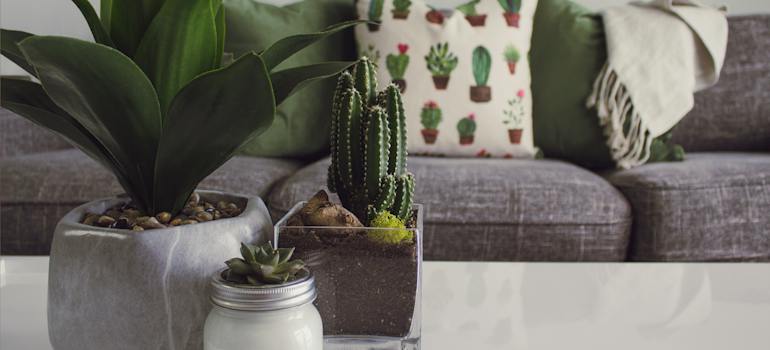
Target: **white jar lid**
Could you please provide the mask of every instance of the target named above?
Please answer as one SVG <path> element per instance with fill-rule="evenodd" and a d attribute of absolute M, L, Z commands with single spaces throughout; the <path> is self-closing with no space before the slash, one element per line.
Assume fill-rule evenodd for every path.
<path fill-rule="evenodd" d="M 230 309 L 246 311 L 264 311 L 284 309 L 303 305 L 314 301 L 317 295 L 314 278 L 309 270 L 304 269 L 298 272 L 296 280 L 280 285 L 267 285 L 257 286 L 232 283 L 223 279 L 222 274 L 225 270 L 220 271 L 213 276 L 212 281 L 211 301 L 216 305 Z"/>

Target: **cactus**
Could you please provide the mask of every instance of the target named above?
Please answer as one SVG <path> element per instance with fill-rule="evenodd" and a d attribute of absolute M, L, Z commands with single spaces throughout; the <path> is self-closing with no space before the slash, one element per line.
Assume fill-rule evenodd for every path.
<path fill-rule="evenodd" d="M 507 63 L 509 70 L 510 74 L 515 74 L 516 70 L 516 65 L 520 58 L 520 54 L 518 50 L 515 46 L 511 44 L 506 47 L 503 53 L 504 59 Z"/>
<path fill-rule="evenodd" d="M 450 51 L 449 53 L 448 43 L 439 43 L 431 47 L 429 53 L 425 58 L 428 70 L 430 70 L 433 76 L 445 77 L 449 76 L 456 67 L 458 63 L 458 59 Z"/>
<path fill-rule="evenodd" d="M 367 24 L 370 31 L 379 31 L 379 25 L 381 22 L 382 13 L 383 13 L 384 0 L 371 0 L 370 3 L 368 13 L 368 19 L 376 23 L 371 23 Z"/>
<path fill-rule="evenodd" d="M 414 188 L 414 177 L 406 170 L 406 122 L 402 100 L 398 87 L 391 83 L 384 91 L 377 93 L 376 71 L 374 65 L 366 58 L 361 58 L 351 70 L 343 73 L 339 78 L 335 94 L 332 115 L 331 151 L 332 161 L 328 173 L 328 184 L 330 191 L 338 194 L 343 205 L 367 225 L 382 211 L 387 210 L 404 222 L 408 222 L 412 214 L 412 199 Z"/>
<path fill-rule="evenodd" d="M 491 68 L 491 56 L 489 52 L 484 46 L 479 46 L 474 49 L 472 56 L 472 61 L 473 75 L 477 86 L 486 86 L 489 76 Z"/>
<path fill-rule="evenodd" d="M 442 111 L 434 101 L 428 101 L 423 107 L 421 113 L 421 122 L 422 126 L 426 129 L 436 129 L 442 120 Z"/>
<path fill-rule="evenodd" d="M 517 13 L 520 11 L 521 5 L 521 0 L 498 0 L 499 3 L 503 9 L 506 13 Z"/>
<path fill-rule="evenodd" d="M 470 136 L 470 137 L 474 136 L 476 129 L 476 125 L 475 118 L 473 114 L 472 114 L 467 117 L 460 120 L 457 125 L 457 130 L 461 137 L 466 137 Z"/>
<path fill-rule="evenodd" d="M 393 80 L 403 79 L 406 70 L 409 63 L 409 57 L 406 53 L 409 47 L 405 44 L 398 44 L 399 55 L 389 54 L 386 58 L 386 62 L 387 68 Z"/>

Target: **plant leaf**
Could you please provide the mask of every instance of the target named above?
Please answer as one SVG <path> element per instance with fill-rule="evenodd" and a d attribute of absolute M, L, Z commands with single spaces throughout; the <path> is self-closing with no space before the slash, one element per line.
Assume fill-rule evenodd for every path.
<path fill-rule="evenodd" d="M 23 54 L 18 47 L 18 43 L 25 39 L 34 35 L 26 32 L 2 29 L 0 31 L 0 50 L 3 55 L 33 76 L 37 77 L 37 74 L 32 66 L 27 61 Z"/>
<path fill-rule="evenodd" d="M 51 101 L 39 84 L 26 80 L 2 78 L 2 87 L 0 91 L 2 106 L 22 116 L 36 124 L 48 129 L 63 137 L 86 154 L 113 172 L 130 197 L 136 200 L 135 194 L 138 190 L 114 160 L 108 151 L 84 128 L 77 121 Z"/>
<path fill-rule="evenodd" d="M 282 62 L 304 48 L 326 37 L 358 24 L 371 22 L 364 20 L 354 20 L 339 23 L 331 26 L 320 32 L 300 34 L 289 36 L 281 39 L 275 42 L 261 53 L 263 59 L 268 70 L 271 71 Z"/>
<path fill-rule="evenodd" d="M 173 212 L 181 209 L 189 196 L 201 180 L 229 160 L 242 145 L 268 128 L 273 122 L 275 106 L 271 83 L 263 61 L 258 55 L 252 53 L 243 56 L 229 66 L 201 75 L 185 86 L 173 100 L 163 127 L 163 136 L 159 145 L 155 178 L 156 208 Z"/>
<path fill-rule="evenodd" d="M 20 49 L 39 74 L 42 85 L 51 100 L 75 119 L 106 148 L 126 174 L 142 191 L 136 194 L 140 199 L 139 205 L 148 212 L 153 212 L 148 199 L 152 197 L 155 157 L 161 126 L 161 120 L 157 97 L 150 82 L 130 59 L 118 51 L 109 47 L 76 39 L 60 37 L 39 36 L 24 40 L 20 45 Z"/>
<path fill-rule="evenodd" d="M 198 75 L 218 67 L 221 60 L 221 54 L 217 57 L 218 44 L 217 39 L 215 12 L 222 0 L 168 0 L 154 18 L 137 49 L 134 59 L 150 79 L 155 87 L 161 107 L 162 114 L 165 116 L 172 99 L 185 85 Z"/>
<path fill-rule="evenodd" d="M 116 47 L 125 54 L 130 57 L 134 56 L 135 52 L 151 23 L 158 12 L 167 0 L 102 0 L 100 10 L 102 23 L 109 33 Z"/>
<path fill-rule="evenodd" d="M 105 29 L 96 12 L 89 1 L 90 0 L 72 0 L 75 5 L 77 6 L 87 23 L 96 42 L 107 46 L 116 47 Z"/>
<path fill-rule="evenodd" d="M 271 78 L 275 95 L 276 105 L 280 105 L 286 98 L 297 92 L 309 84 L 315 81 L 335 76 L 346 69 L 353 65 L 356 62 L 327 62 L 323 63 L 309 65 L 286 69 L 271 74 Z"/>
<path fill-rule="evenodd" d="M 215 55 L 215 61 L 217 64 L 216 68 L 223 66 L 222 58 L 224 51 L 226 31 L 225 18 L 225 9 L 224 5 L 220 5 L 215 17 L 217 40 L 217 47 Z"/>

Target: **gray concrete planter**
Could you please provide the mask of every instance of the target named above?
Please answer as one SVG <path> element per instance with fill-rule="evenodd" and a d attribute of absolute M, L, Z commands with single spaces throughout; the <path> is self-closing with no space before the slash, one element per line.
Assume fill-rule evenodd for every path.
<path fill-rule="evenodd" d="M 208 289 L 211 276 L 224 266 L 224 261 L 239 254 L 240 242 L 264 242 L 272 236 L 272 223 L 266 207 L 260 198 L 229 195 L 216 192 L 200 191 L 202 197 L 215 201 L 222 199 L 246 205 L 244 212 L 238 217 L 170 228 L 137 232 L 88 226 L 78 223 L 86 211 L 97 212 L 126 200 L 115 198 L 90 202 L 71 211 L 59 223 L 55 231 L 50 257 L 48 303 L 49 337 L 55 349 L 202 349 L 203 324 L 210 309 Z"/>

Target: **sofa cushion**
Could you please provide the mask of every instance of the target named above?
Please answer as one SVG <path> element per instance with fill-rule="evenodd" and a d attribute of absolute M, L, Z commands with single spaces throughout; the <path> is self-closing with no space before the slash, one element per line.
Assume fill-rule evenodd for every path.
<path fill-rule="evenodd" d="M 761 260 L 770 258 L 770 154 L 732 153 L 693 153 L 684 162 L 653 164 L 629 170 L 613 172 L 606 177 L 624 193 L 631 203 L 634 216 L 630 257 L 634 260 L 649 261 Z"/>
<path fill-rule="evenodd" d="M 122 193 L 121 188 L 111 173 L 79 151 L 73 149 L 4 159 L 0 160 L 0 203 L 0 225 L 2 254 L 47 254 L 50 246 L 50 240 L 59 219 L 71 209 L 86 202 Z M 298 169 L 300 164 L 292 161 L 264 158 L 234 157 L 200 184 L 200 188 L 216 190 L 239 194 L 266 196 L 272 186 Z"/>
<path fill-rule="evenodd" d="M 725 61 L 719 82 L 713 87 L 696 94 L 694 108 L 673 131 L 673 142 L 679 143 L 688 151 L 770 151 L 770 14 L 729 18 L 729 38 Z"/>
<path fill-rule="evenodd" d="M 606 181 L 590 172 L 564 162 L 546 160 L 458 159 L 413 157 L 409 161 L 409 167 L 416 177 L 416 202 L 424 205 L 425 213 L 424 251 L 426 259 L 439 260 L 577 261 L 619 261 L 625 259 L 630 227 L 630 207 L 621 194 Z M 325 188 L 327 168 L 329 164 L 328 158 L 304 168 L 278 186 L 269 197 L 269 206 L 275 220 L 286 212 L 297 202 L 306 200 L 321 188 Z"/>
<path fill-rule="evenodd" d="M 24 118 L 4 108 L 0 108 L 0 158 L 4 158 L 28 154 L 59 150 L 70 149 L 74 148 L 65 139 L 50 131 L 42 127 L 38 126 Z"/>

